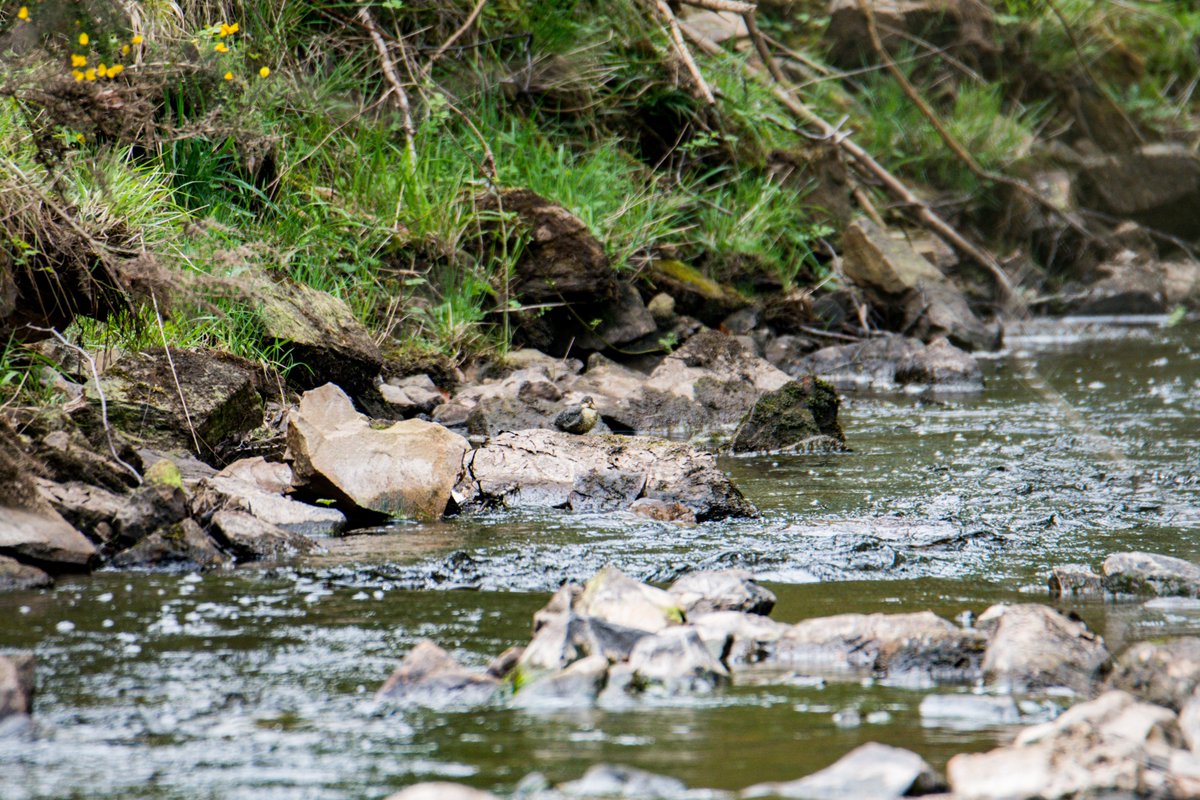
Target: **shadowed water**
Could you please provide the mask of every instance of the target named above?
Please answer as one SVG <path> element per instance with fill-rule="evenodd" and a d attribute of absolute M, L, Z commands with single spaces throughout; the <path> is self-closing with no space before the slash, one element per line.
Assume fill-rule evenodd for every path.
<path fill-rule="evenodd" d="M 50 592 L 0 595 L 0 648 L 32 648 L 40 659 L 36 730 L 0 739 L 0 798 L 374 798 L 419 779 L 446 778 L 506 792 L 533 769 L 556 781 L 576 778 L 593 762 L 619 762 L 677 776 L 693 786 L 737 788 L 759 781 L 794 779 L 826 765 L 859 743 L 872 740 L 908 746 L 940 765 L 956 751 L 988 748 L 1008 734 L 1004 729 L 959 730 L 922 725 L 917 708 L 925 692 L 902 687 L 850 684 L 741 685 L 717 694 L 631 710 L 537 714 L 503 709 L 392 712 L 375 707 L 370 697 L 406 650 L 421 638 L 432 638 L 472 665 L 528 638 L 530 616 L 564 579 L 585 579 L 610 560 L 637 577 L 665 582 L 689 568 L 744 566 L 764 578 L 781 599 L 773 617 L 788 621 L 836 613 L 931 609 L 951 619 L 1002 600 L 1043 601 L 1047 566 L 1076 560 L 1096 566 L 1108 552 L 1142 548 L 1196 560 L 1200 546 L 1200 328 L 1045 323 L 1009 333 L 1007 354 L 985 363 L 989 390 L 981 397 L 847 399 L 842 410 L 850 454 L 726 460 L 723 464 L 763 513 L 760 519 L 680 528 L 627 515 L 497 515 L 424 525 L 407 524 L 331 542 L 328 554 L 302 563 L 203 576 L 106 574 L 62 583 Z M 1077 610 L 1117 648 L 1134 639 L 1200 630 L 1200 609 L 1186 603 L 1087 605 Z M 858 727 L 839 727 L 834 714 L 857 710 Z"/>

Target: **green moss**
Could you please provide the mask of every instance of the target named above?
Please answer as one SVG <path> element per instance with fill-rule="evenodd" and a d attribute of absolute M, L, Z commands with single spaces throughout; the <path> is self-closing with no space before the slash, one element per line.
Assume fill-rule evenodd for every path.
<path fill-rule="evenodd" d="M 150 466 L 143 474 L 144 482 L 149 485 L 158 485 L 183 489 L 183 482 L 182 475 L 177 465 L 167 459 L 160 459 Z"/>

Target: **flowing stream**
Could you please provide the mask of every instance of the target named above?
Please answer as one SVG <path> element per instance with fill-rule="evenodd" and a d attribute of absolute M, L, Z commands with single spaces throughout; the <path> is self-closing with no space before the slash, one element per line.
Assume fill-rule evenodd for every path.
<path fill-rule="evenodd" d="M 1161 320 L 1037 323 L 1010 330 L 1005 354 L 984 363 L 988 390 L 976 397 L 849 397 L 841 415 L 851 453 L 725 460 L 724 465 L 763 513 L 760 519 L 683 528 L 625 515 L 499 515 L 393 526 L 328 542 L 328 554 L 292 564 L 202 575 L 107 573 L 60 581 L 54 591 L 0 594 L 0 649 L 31 648 L 39 658 L 35 730 L 0 738 L 0 798 L 376 799 L 417 780 L 452 779 L 507 794 L 531 771 L 556 781 L 575 779 L 595 762 L 621 763 L 675 776 L 692 786 L 726 789 L 807 775 L 868 740 L 915 749 L 940 768 L 953 753 L 990 748 L 1012 734 L 1011 728 L 923 721 L 917 709 L 926 694 L 965 691 L 855 683 L 740 684 L 722 692 L 617 711 L 384 710 L 371 696 L 413 643 L 429 637 L 472 666 L 528 638 L 531 616 L 564 579 L 584 580 L 609 561 L 635 577 L 666 583 L 687 569 L 741 565 L 757 574 L 780 598 L 773 618 L 786 621 L 846 612 L 933 611 L 953 620 L 1000 602 L 1050 602 L 1044 587 L 1050 565 L 1079 561 L 1096 568 L 1107 553 L 1138 548 L 1200 561 L 1200 325 L 1160 326 Z M 1090 603 L 1073 608 L 1117 650 L 1138 639 L 1200 631 L 1200 607 L 1193 602 Z"/>

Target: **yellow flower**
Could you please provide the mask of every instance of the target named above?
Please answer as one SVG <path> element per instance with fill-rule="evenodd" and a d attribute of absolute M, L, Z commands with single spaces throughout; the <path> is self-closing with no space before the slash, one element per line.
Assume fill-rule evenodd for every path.
<path fill-rule="evenodd" d="M 260 76 L 263 78 L 267 78 L 270 74 L 270 70 L 267 66 L 263 66 L 259 71 Z"/>
<path fill-rule="evenodd" d="M 225 53 L 229 52 L 229 47 L 222 42 L 218 42 L 214 47 L 215 51 L 219 53 Z"/>
<path fill-rule="evenodd" d="M 124 70 L 124 65 L 120 64 L 116 64 L 108 68 L 107 74 L 109 78 L 114 78 Z"/>
<path fill-rule="evenodd" d="M 87 57 L 82 55 L 76 54 L 72 54 L 71 59 L 72 67 L 77 67 L 75 68 L 86 66 L 87 62 Z"/>
<path fill-rule="evenodd" d="M 83 133 L 76 133 L 75 137 L 76 141 L 81 142 L 81 143 L 85 141 L 85 137 Z"/>
<path fill-rule="evenodd" d="M 122 46 L 121 51 L 122 55 L 128 55 L 131 50 L 130 44 L 126 44 Z"/>
<path fill-rule="evenodd" d="M 132 37 L 131 42 L 132 45 L 140 45 L 144 41 L 144 37 L 141 35 L 136 35 Z"/>
<path fill-rule="evenodd" d="M 84 80 L 89 81 L 96 81 L 96 69 L 88 69 L 84 74 Z"/>
<path fill-rule="evenodd" d="M 77 82 L 84 80 L 84 73 L 77 69 L 72 70 L 72 74 Z"/>
<path fill-rule="evenodd" d="M 218 35 L 221 39 L 236 34 L 239 30 L 239 24 L 236 22 L 232 24 L 221 23 Z"/>
<path fill-rule="evenodd" d="M 96 74 L 102 78 L 108 76 L 108 70 L 105 64 L 101 62 L 96 69 Z"/>
<path fill-rule="evenodd" d="M 79 34 L 78 41 L 81 46 L 87 46 L 91 40 L 86 32 Z"/>
<path fill-rule="evenodd" d="M 29 20 L 29 12 L 27 6 L 21 6 L 18 11 L 17 14 L 18 19 L 25 21 Z"/>
<path fill-rule="evenodd" d="M 232 35 L 238 33 L 240 28 L 239 23 L 235 22 L 228 26 L 228 31 L 229 35 Z"/>
<path fill-rule="evenodd" d="M 234 77 L 232 72 L 227 71 L 224 75 L 224 80 L 228 81 L 232 81 Z"/>

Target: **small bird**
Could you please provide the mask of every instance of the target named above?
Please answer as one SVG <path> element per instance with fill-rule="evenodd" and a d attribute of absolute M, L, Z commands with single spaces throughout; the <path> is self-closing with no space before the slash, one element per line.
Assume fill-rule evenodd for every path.
<path fill-rule="evenodd" d="M 586 395 L 579 404 L 568 407 L 558 414 L 554 422 L 556 428 L 562 431 L 573 434 L 586 434 L 594 428 L 600 417 L 592 397 Z"/>

